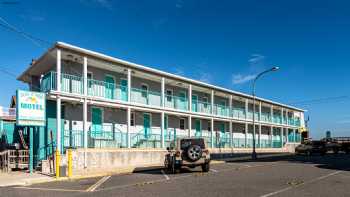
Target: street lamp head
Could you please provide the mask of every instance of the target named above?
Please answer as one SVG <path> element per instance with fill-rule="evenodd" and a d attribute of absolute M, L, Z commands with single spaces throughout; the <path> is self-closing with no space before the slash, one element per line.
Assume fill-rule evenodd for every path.
<path fill-rule="evenodd" d="M 274 67 L 270 70 L 275 71 L 279 70 L 279 67 Z"/>

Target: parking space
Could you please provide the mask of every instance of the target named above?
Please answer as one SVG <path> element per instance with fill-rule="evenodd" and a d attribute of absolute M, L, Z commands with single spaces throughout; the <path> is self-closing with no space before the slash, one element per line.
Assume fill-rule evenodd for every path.
<path fill-rule="evenodd" d="M 0 192 L 4 192 L 12 196 L 23 196 L 24 193 L 39 196 L 51 195 L 56 196 L 126 196 L 130 197 L 137 196 L 186 196 L 190 195 L 201 196 L 246 196 L 259 196 L 263 197 L 274 196 L 327 196 L 332 196 L 333 188 L 336 189 L 340 196 L 348 196 L 348 190 L 350 183 L 350 172 L 347 170 L 350 163 L 350 156 L 342 154 L 340 155 L 314 156 L 310 157 L 302 156 L 288 156 L 260 159 L 257 161 L 252 161 L 248 160 L 213 164 L 209 173 L 202 173 L 200 168 L 189 169 L 185 168 L 176 174 L 170 174 L 160 169 L 139 172 L 131 174 L 92 178 L 68 181 L 63 181 L 41 184 L 37 184 L 25 187 L 0 188 Z"/>

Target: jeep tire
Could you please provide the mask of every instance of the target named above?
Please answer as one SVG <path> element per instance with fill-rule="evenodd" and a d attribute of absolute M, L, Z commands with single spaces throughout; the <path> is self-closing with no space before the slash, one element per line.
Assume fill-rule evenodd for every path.
<path fill-rule="evenodd" d="M 199 160 L 202 156 L 202 150 L 200 146 L 196 145 L 192 145 L 188 147 L 187 152 L 187 156 L 190 161 L 194 162 Z"/>

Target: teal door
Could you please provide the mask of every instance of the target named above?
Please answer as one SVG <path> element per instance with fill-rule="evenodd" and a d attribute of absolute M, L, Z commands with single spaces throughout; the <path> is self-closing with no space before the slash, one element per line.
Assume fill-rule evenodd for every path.
<path fill-rule="evenodd" d="M 198 96 L 196 95 L 192 95 L 192 111 L 194 112 L 198 112 Z"/>
<path fill-rule="evenodd" d="M 150 130 L 151 124 L 150 114 L 145 113 L 144 116 L 144 137 L 147 138 L 150 136 L 151 128 Z"/>
<path fill-rule="evenodd" d="M 178 108 L 182 110 L 186 110 L 187 108 L 186 93 L 184 92 L 180 92 L 179 95 L 179 104 Z"/>
<path fill-rule="evenodd" d="M 102 134 L 102 109 L 98 108 L 92 108 L 92 123 L 91 132 L 91 136 L 94 137 L 98 136 Z"/>
<path fill-rule="evenodd" d="M 171 140 L 171 136 L 172 136 L 170 132 L 168 130 L 168 117 L 166 114 L 164 117 L 164 130 L 165 136 L 164 134 L 165 141 L 169 141 Z"/>
<path fill-rule="evenodd" d="M 221 123 L 220 126 L 220 133 L 221 131 L 220 136 L 221 146 L 224 147 L 224 143 L 225 144 L 227 139 L 226 136 L 225 127 L 225 123 Z"/>
<path fill-rule="evenodd" d="M 115 83 L 114 78 L 112 76 L 106 75 L 105 78 L 105 98 L 112 99 L 114 99 L 114 95 Z"/>
<path fill-rule="evenodd" d="M 121 79 L 120 84 L 121 88 L 120 86 L 121 92 L 121 98 L 119 98 L 123 101 L 127 101 L 128 100 L 128 96 L 127 89 L 128 84 L 126 79 Z"/>
<path fill-rule="evenodd" d="M 195 122 L 195 127 L 196 131 L 195 136 L 197 137 L 201 137 L 202 136 L 201 125 L 201 120 L 200 119 L 196 119 Z"/>

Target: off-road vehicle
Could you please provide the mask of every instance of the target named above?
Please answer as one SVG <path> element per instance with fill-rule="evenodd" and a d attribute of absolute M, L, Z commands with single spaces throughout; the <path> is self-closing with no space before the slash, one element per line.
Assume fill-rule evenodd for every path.
<path fill-rule="evenodd" d="M 210 155 L 208 150 L 206 147 L 205 142 L 203 138 L 196 138 L 185 138 L 177 139 L 170 144 L 170 147 L 167 147 L 168 152 L 165 157 L 165 167 L 169 172 L 174 173 L 183 166 L 193 168 L 197 166 L 201 166 L 203 172 L 208 172 L 210 168 Z"/>

